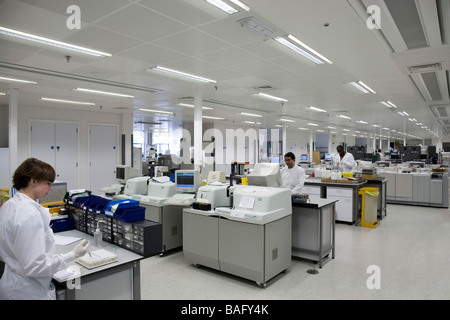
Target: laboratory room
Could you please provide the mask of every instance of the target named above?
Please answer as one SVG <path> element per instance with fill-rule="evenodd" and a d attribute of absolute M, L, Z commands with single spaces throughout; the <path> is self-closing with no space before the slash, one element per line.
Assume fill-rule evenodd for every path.
<path fill-rule="evenodd" d="M 277 312 L 274 301 L 315 300 L 450 300 L 450 256 L 446 253 L 450 237 L 449 187 L 450 143 L 450 0 L 319 0 L 0 0 L 0 299 L 5 300 L 179 300 L 178 308 L 167 308 L 175 314 L 213 313 L 214 309 L 196 309 L 204 299 L 216 304 L 216 314 L 230 311 L 220 301 L 234 300 L 236 306 L 247 305 L 254 309 L 233 308 L 233 313 Z"/>

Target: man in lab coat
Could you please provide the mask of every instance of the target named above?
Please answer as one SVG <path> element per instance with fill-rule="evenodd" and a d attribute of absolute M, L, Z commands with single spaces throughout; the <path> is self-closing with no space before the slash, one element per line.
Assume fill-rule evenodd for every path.
<path fill-rule="evenodd" d="M 284 161 L 286 165 L 281 171 L 281 175 L 282 181 L 281 187 L 290 189 L 292 194 L 302 194 L 302 191 L 306 176 L 305 177 L 305 172 L 303 168 L 295 164 L 295 155 L 291 152 L 287 152 L 284 157 Z"/>
<path fill-rule="evenodd" d="M 339 167 L 339 171 L 342 172 L 352 172 L 353 169 L 357 164 L 352 154 L 345 151 L 343 146 L 339 144 L 336 148 L 337 152 L 333 158 L 333 165 Z"/>

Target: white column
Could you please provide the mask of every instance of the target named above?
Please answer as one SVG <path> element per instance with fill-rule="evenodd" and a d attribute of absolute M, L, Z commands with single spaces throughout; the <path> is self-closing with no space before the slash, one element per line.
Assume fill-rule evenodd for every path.
<path fill-rule="evenodd" d="M 288 152 L 287 147 L 287 127 L 285 126 L 283 126 L 282 131 L 282 140 L 283 138 L 282 147 L 282 152 L 281 157 L 283 164 L 284 162 L 284 154 L 286 154 Z"/>
<path fill-rule="evenodd" d="M 15 171 L 19 164 L 18 161 L 18 103 L 19 89 L 12 88 L 8 89 L 9 99 L 9 162 L 10 168 L 9 166 L 10 177 L 12 177 Z"/>
<path fill-rule="evenodd" d="M 131 139 L 133 132 L 133 115 L 131 114 L 122 114 L 121 119 L 121 134 L 125 134 L 125 145 L 121 147 L 123 147 L 125 151 L 125 162 L 124 164 L 133 166 L 133 164 L 131 160 L 132 159 L 133 145 Z"/>
<path fill-rule="evenodd" d="M 199 171 L 202 164 L 202 109 L 203 89 L 199 88 L 195 88 L 194 91 L 194 169 Z"/>

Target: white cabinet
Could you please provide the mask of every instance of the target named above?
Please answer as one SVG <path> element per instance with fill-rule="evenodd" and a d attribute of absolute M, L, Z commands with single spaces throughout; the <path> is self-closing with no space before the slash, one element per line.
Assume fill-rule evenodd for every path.
<path fill-rule="evenodd" d="M 353 212 L 353 191 L 351 188 L 347 188 L 327 187 L 327 199 L 332 200 L 339 200 L 335 204 L 335 220 L 339 221 L 348 222 L 352 223 L 354 221 Z"/>
<path fill-rule="evenodd" d="M 64 122 L 52 122 L 48 121 L 32 120 L 30 123 L 30 129 L 31 135 L 29 148 L 31 157 L 34 157 L 51 165 L 56 170 L 56 180 L 67 182 L 67 189 L 74 189 L 78 188 L 78 131 L 77 124 Z"/>
<path fill-rule="evenodd" d="M 309 199 L 311 200 L 315 200 L 320 199 L 320 186 L 313 186 L 307 185 L 309 186 L 303 186 L 303 193 L 309 195 Z"/>

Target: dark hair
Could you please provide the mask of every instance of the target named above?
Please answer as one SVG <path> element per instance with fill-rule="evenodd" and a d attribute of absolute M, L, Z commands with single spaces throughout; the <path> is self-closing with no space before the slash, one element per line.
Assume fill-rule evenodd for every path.
<path fill-rule="evenodd" d="M 290 152 L 288 152 L 283 156 L 285 157 L 289 157 L 293 160 L 295 160 L 295 156 L 294 153 Z"/>
<path fill-rule="evenodd" d="M 345 151 L 343 146 L 342 145 L 338 145 L 336 148 L 339 153 L 339 150 Z"/>
<path fill-rule="evenodd" d="M 54 182 L 56 174 L 54 168 L 50 165 L 42 161 L 35 158 L 27 158 L 15 171 L 13 177 L 13 187 L 18 190 L 27 187 L 27 186 L 31 179 L 42 181 L 47 181 Z"/>

